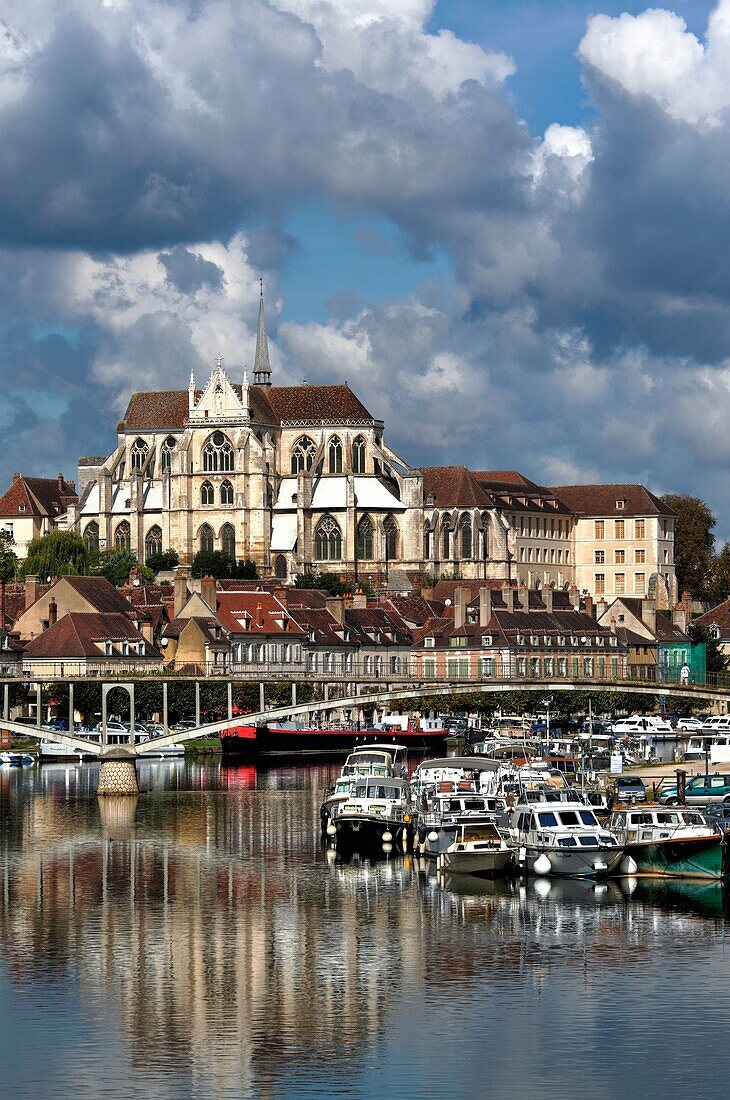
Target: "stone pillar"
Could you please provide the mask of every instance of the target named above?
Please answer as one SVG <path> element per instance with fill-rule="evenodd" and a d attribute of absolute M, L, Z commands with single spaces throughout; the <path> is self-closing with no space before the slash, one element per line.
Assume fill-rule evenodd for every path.
<path fill-rule="evenodd" d="M 101 757 L 99 781 L 97 792 L 97 796 L 132 796 L 137 797 L 139 793 L 136 770 L 136 755 L 128 749 L 119 746 L 111 749 Z"/>

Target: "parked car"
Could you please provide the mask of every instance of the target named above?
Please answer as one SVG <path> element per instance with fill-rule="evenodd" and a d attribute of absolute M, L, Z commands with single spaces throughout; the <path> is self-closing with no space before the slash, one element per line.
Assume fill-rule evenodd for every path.
<path fill-rule="evenodd" d="M 669 722 L 658 716 L 646 716 L 634 715 L 629 717 L 621 718 L 613 722 L 611 732 L 616 736 L 650 734 L 672 734 L 672 728 Z"/>
<path fill-rule="evenodd" d="M 722 802 L 708 805 L 704 811 L 704 816 L 708 824 L 715 825 L 724 832 L 730 830 L 730 804 Z"/>
<path fill-rule="evenodd" d="M 107 720 L 107 732 L 118 733 L 124 734 L 129 732 L 128 728 L 121 721 L 113 720 Z M 99 722 L 95 728 L 95 732 L 101 732 L 103 728 L 103 723 Z"/>
<path fill-rule="evenodd" d="M 685 794 L 687 804 L 698 805 L 703 805 L 711 803 L 725 803 L 730 804 L 730 774 L 712 774 L 707 776 L 701 775 L 690 778 L 686 783 Z M 673 805 L 678 803 L 678 793 L 676 781 L 659 790 L 658 801 L 667 805 Z"/>
<path fill-rule="evenodd" d="M 703 722 L 698 717 L 686 717 L 682 718 L 679 718 L 676 723 L 676 729 L 680 731 L 693 731 L 702 730 L 703 726 Z"/>
<path fill-rule="evenodd" d="M 622 803 L 647 802 L 647 794 L 645 785 L 643 781 L 640 777 L 627 775 L 621 775 L 616 778 L 614 786 L 614 802 Z"/>

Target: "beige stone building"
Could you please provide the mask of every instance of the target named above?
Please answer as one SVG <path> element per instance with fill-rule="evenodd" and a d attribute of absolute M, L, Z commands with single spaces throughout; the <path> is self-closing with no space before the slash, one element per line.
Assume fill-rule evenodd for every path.
<path fill-rule="evenodd" d="M 12 538 L 15 551 L 19 558 L 25 558 L 30 540 L 44 535 L 55 529 L 66 529 L 68 522 L 68 509 L 77 503 L 75 484 L 65 480 L 61 473 L 54 479 L 26 477 L 16 472 L 9 490 L 0 498 L 0 525 Z"/>

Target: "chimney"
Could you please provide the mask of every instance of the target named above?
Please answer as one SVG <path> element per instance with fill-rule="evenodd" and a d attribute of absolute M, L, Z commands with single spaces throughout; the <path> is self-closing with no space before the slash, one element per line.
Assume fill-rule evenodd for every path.
<path fill-rule="evenodd" d="M 326 599 L 326 609 L 339 624 L 343 626 L 344 620 L 344 601 L 342 596 L 328 596 Z"/>
<path fill-rule="evenodd" d="M 546 612 L 552 614 L 553 612 L 553 589 L 548 585 L 542 588 L 541 595 L 542 601 Z"/>
<path fill-rule="evenodd" d="M 141 621 L 139 628 L 143 637 L 148 644 L 153 645 L 154 641 L 153 624 L 151 618 L 146 619 Z"/>
<path fill-rule="evenodd" d="M 525 585 L 523 581 L 520 586 L 519 594 L 521 607 L 524 612 L 529 612 L 530 608 L 529 601 L 529 589 Z"/>
<path fill-rule="evenodd" d="M 593 600 L 591 594 L 586 594 L 584 602 L 584 610 L 586 614 L 593 616 Z"/>
<path fill-rule="evenodd" d="M 484 585 L 479 591 L 479 625 L 483 628 L 488 626 L 492 616 L 492 602 L 491 589 Z"/>
<path fill-rule="evenodd" d="M 501 592 L 506 610 L 511 613 L 515 611 L 515 604 L 514 599 L 515 595 L 515 591 L 511 586 L 507 585 L 501 589 Z"/>
<path fill-rule="evenodd" d="M 462 586 L 458 586 L 454 591 L 454 629 L 460 629 L 465 625 L 466 613 L 466 593 Z"/>
<path fill-rule="evenodd" d="M 51 627 L 56 624 L 58 617 L 58 607 L 55 598 L 51 598 L 48 607 L 48 625 Z"/>
<path fill-rule="evenodd" d="M 201 586 L 200 593 L 202 598 L 215 614 L 217 610 L 217 595 L 216 580 L 210 576 L 205 576 L 201 578 Z"/>
<path fill-rule="evenodd" d="M 179 616 L 188 600 L 188 571 L 184 568 L 179 568 L 175 570 L 174 583 L 174 618 Z"/>
<path fill-rule="evenodd" d="M 352 605 L 354 610 L 365 609 L 367 606 L 367 595 L 359 588 L 354 591 Z"/>
<path fill-rule="evenodd" d="M 60 471 L 57 476 L 57 483 L 59 492 L 63 494 L 64 488 L 64 482 L 63 475 Z"/>
<path fill-rule="evenodd" d="M 25 579 L 25 607 L 26 609 L 32 606 L 38 598 L 39 593 L 38 592 L 38 577 L 34 575 L 28 575 Z"/>
<path fill-rule="evenodd" d="M 672 617 L 673 622 L 683 633 L 686 632 L 687 624 L 687 613 L 684 608 L 678 606 L 674 611 Z"/>
<path fill-rule="evenodd" d="M 580 607 L 579 591 L 575 584 L 571 584 L 568 590 L 570 605 L 572 609 Z"/>
<path fill-rule="evenodd" d="M 265 618 L 261 602 L 259 601 L 257 604 L 255 618 L 255 624 L 259 629 L 263 629 L 265 625 Z"/>
<path fill-rule="evenodd" d="M 656 633 L 656 604 L 654 600 L 646 600 L 642 602 L 641 616 L 642 620 L 654 636 Z"/>
<path fill-rule="evenodd" d="M 599 622 L 602 619 L 606 612 L 608 607 L 607 603 L 603 595 L 596 605 L 596 617 Z"/>
<path fill-rule="evenodd" d="M 431 601 L 434 597 L 434 589 L 435 588 L 431 587 L 421 589 L 421 593 L 422 598 Z"/>
<path fill-rule="evenodd" d="M 135 587 L 139 587 L 141 582 L 141 569 L 137 566 L 135 566 L 130 569 L 129 578 L 129 585 Z"/>

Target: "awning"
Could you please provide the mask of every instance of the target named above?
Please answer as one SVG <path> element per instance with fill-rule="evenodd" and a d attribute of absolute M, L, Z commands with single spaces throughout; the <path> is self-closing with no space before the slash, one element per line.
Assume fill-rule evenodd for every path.
<path fill-rule="evenodd" d="M 280 514 L 273 516 L 270 546 L 271 551 L 292 551 L 297 539 L 297 514 Z"/>
<path fill-rule="evenodd" d="M 354 487 L 358 509 L 395 510 L 403 510 L 405 506 L 376 477 L 365 477 L 355 476 L 354 481 Z"/>

